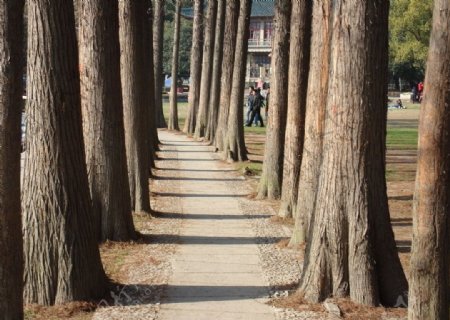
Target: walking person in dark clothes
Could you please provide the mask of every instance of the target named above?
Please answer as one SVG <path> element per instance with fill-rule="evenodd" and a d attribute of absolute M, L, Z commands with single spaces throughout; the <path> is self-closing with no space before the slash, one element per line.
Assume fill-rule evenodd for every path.
<path fill-rule="evenodd" d="M 253 108 L 254 96 L 255 91 L 253 86 L 250 86 L 249 89 L 247 100 L 247 122 L 249 122 Z"/>
<path fill-rule="evenodd" d="M 266 103 L 265 111 L 266 121 L 268 118 L 269 105 L 270 91 L 270 87 L 268 87 L 266 93 L 266 99 L 265 97 Z"/>
<path fill-rule="evenodd" d="M 264 127 L 264 123 L 262 118 L 261 115 L 261 107 L 263 107 L 264 103 L 264 97 L 260 94 L 260 89 L 256 89 L 253 104 L 253 109 L 251 114 L 251 118 L 247 121 L 246 126 L 249 127 L 252 125 L 253 121 L 255 121 L 255 123 L 259 121 L 260 123 L 260 127 Z"/>

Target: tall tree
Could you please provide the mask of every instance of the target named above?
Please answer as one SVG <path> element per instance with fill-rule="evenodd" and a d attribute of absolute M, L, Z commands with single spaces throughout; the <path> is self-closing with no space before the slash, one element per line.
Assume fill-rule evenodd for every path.
<path fill-rule="evenodd" d="M 247 160 L 247 151 L 245 145 L 243 123 L 243 106 L 247 57 L 249 32 L 250 17 L 252 4 L 252 0 L 241 0 L 238 23 L 236 45 L 234 63 L 232 83 L 227 130 L 224 143 L 224 157 L 230 161 L 243 161 Z"/>
<path fill-rule="evenodd" d="M 214 143 L 217 150 L 223 151 L 226 132 L 227 130 L 230 101 L 232 79 L 233 75 L 234 56 L 237 32 L 237 23 L 239 15 L 239 0 L 226 1 L 226 14 L 224 31 L 225 30 L 223 46 L 222 68 L 219 105 L 218 116 L 218 124 L 216 130 L 215 142 Z"/>
<path fill-rule="evenodd" d="M 149 167 L 155 167 L 156 152 L 159 148 L 159 142 L 156 122 L 155 95 L 155 80 L 154 65 L 153 34 L 153 9 L 152 0 L 146 0 L 143 5 L 144 5 L 142 12 L 143 26 L 144 38 L 143 36 L 144 46 L 143 59 L 145 76 L 144 89 L 145 98 L 144 107 L 148 112 L 148 130 L 149 134 L 148 138 L 149 142 Z"/>
<path fill-rule="evenodd" d="M 288 90 L 288 104 L 287 121 L 285 137 L 285 142 L 281 205 L 279 213 L 280 217 L 292 217 L 295 210 L 298 193 L 298 188 L 303 147 L 306 103 L 307 91 L 308 83 L 311 29 L 312 5 L 310 1 L 302 0 L 292 2 L 292 12 L 291 19 L 289 69 Z"/>
<path fill-rule="evenodd" d="M 121 89 L 118 8 L 118 1 L 107 2 L 100 0 L 81 1 L 80 38 L 81 89 L 84 137 L 89 181 L 97 234 L 102 241 L 109 240 L 125 241 L 134 237 L 134 228 L 131 213 L 131 204 L 128 179 L 123 118 L 123 109 Z"/>
<path fill-rule="evenodd" d="M 121 52 L 121 78 L 124 109 L 125 137 L 131 200 L 131 207 L 136 212 L 150 212 L 149 187 L 149 157 L 150 153 L 149 136 L 149 107 L 147 103 L 146 90 L 148 92 L 146 66 L 144 54 L 144 22 L 143 15 L 146 11 L 145 4 L 145 0 L 119 0 L 119 28 Z"/>
<path fill-rule="evenodd" d="M 172 66 L 172 80 L 170 96 L 170 111 L 168 125 L 168 130 L 179 130 L 178 118 L 177 95 L 178 69 L 179 60 L 180 32 L 180 18 L 181 4 L 181 0 L 176 0 L 175 7 L 174 32 L 173 43 Z"/>
<path fill-rule="evenodd" d="M 448 258 L 449 238 L 450 182 L 450 141 L 449 137 L 450 125 L 450 0 L 436 0 L 434 5 L 433 22 L 425 82 L 425 92 L 420 114 L 419 133 L 418 169 L 416 176 L 416 187 L 414 199 L 413 222 L 413 232 L 409 300 L 409 319 L 449 319 L 449 262 Z"/>
<path fill-rule="evenodd" d="M 27 105 L 26 109 L 27 129 L 27 144 L 24 170 L 22 204 L 24 229 L 25 272 L 24 277 L 25 286 L 24 293 L 25 303 L 36 303 L 45 305 L 58 304 L 76 300 L 85 300 L 101 296 L 105 292 L 106 278 L 102 267 L 93 224 L 93 218 L 83 144 L 78 57 L 73 1 L 63 0 L 57 2 L 44 0 L 29 0 L 28 5 L 28 60 Z"/>
<path fill-rule="evenodd" d="M 315 206 L 318 187 L 318 180 L 321 161 L 324 130 L 325 109 L 328 90 L 329 56 L 330 53 L 332 16 L 330 13 L 332 1 L 328 0 L 313 2 L 312 30 L 308 84 L 306 99 L 305 130 L 297 201 L 296 209 L 294 213 L 295 219 L 295 224 L 290 244 L 293 245 L 299 244 L 304 242 L 309 229 L 309 221 Z"/>
<path fill-rule="evenodd" d="M 323 157 L 318 186 L 317 199 L 309 234 L 300 289 L 309 301 L 320 301 L 330 296 L 339 297 L 349 296 L 355 302 L 370 305 L 394 306 L 407 290 L 407 283 L 398 256 L 391 226 L 387 201 L 385 174 L 385 145 L 388 55 L 388 20 L 389 2 L 382 0 L 334 1 L 331 13 L 334 23 L 332 27 L 328 91 L 326 105 L 325 129 L 331 133 L 324 136 L 323 147 Z"/>
<path fill-rule="evenodd" d="M 271 68 L 272 72 L 270 84 L 271 84 L 270 106 L 264 156 L 262 176 L 258 188 L 258 198 L 278 199 L 281 195 L 282 179 L 283 172 L 284 146 L 286 123 L 287 99 L 287 94 L 289 59 L 289 48 L 290 20 L 292 4 L 290 0 L 277 0 L 275 11 L 275 31 L 273 41 Z"/>
<path fill-rule="evenodd" d="M 164 79 L 163 76 L 163 58 L 164 36 L 164 18 L 165 14 L 164 5 L 164 0 L 155 0 L 154 11 L 153 29 L 154 35 L 153 39 L 154 61 L 154 68 L 155 90 L 155 120 L 157 128 L 163 128 L 167 127 L 163 112 L 162 88 Z"/>
<path fill-rule="evenodd" d="M 214 44 L 216 28 L 217 8 L 217 0 L 212 0 L 208 2 L 207 18 L 205 26 L 205 39 L 203 49 L 203 57 L 200 89 L 199 104 L 195 129 L 195 138 L 200 138 L 204 136 L 206 130 L 208 118 L 208 111 L 210 95 L 211 80 L 213 68 L 214 48 Z"/>
<path fill-rule="evenodd" d="M 194 0 L 194 16 L 193 35 L 191 52 L 190 75 L 190 83 L 188 101 L 188 109 L 183 131 L 189 135 L 193 135 L 195 130 L 196 122 L 196 118 L 198 111 L 201 80 L 202 68 L 202 59 L 203 51 L 202 53 L 203 41 L 203 12 L 204 0 Z"/>
<path fill-rule="evenodd" d="M 209 104 L 208 111 L 208 119 L 205 137 L 209 142 L 214 142 L 217 125 L 220 94 L 220 82 L 222 70 L 223 45 L 224 37 L 225 13 L 225 7 L 226 5 L 225 0 L 218 0 L 217 18 L 214 45 L 214 54 L 211 80 Z"/>
<path fill-rule="evenodd" d="M 23 14 L 24 0 L 0 0 L 0 7 L 0 131 L 0 313 L 3 319 L 11 320 L 18 319 L 23 319 L 23 304 L 22 300 L 23 278 L 23 254 L 21 226 L 20 190 L 20 163 L 21 135 L 20 130 L 22 103 L 22 83 L 21 76 L 23 56 Z"/>

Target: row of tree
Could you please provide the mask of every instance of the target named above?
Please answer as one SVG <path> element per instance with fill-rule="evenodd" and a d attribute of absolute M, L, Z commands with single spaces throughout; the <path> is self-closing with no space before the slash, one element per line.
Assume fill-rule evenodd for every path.
<path fill-rule="evenodd" d="M 271 100 L 262 175 L 258 189 L 258 198 L 281 199 L 280 217 L 295 217 L 295 226 L 291 246 L 306 242 L 305 261 L 299 289 L 311 301 L 321 301 L 330 296 L 349 297 L 356 302 L 369 305 L 397 306 L 408 300 L 408 284 L 399 259 L 391 223 L 386 190 L 385 165 L 389 39 L 389 3 L 383 0 L 369 1 L 335 1 L 277 0 L 276 4 L 275 25 L 272 52 Z M 421 113 L 419 155 L 414 212 L 414 229 L 409 302 L 411 319 L 448 319 L 448 314 L 448 203 L 448 127 L 448 106 L 450 102 L 449 64 L 450 30 L 450 4 L 448 0 L 435 0 L 433 27 L 426 82 L 427 90 Z M 224 1 L 216 1 L 210 1 L 206 22 L 202 24 L 202 1 L 195 0 L 193 48 L 199 48 L 203 34 L 197 30 L 204 24 L 203 64 L 199 49 L 192 50 L 191 71 L 192 82 L 187 121 L 183 131 L 196 137 L 208 139 L 226 159 L 237 161 L 247 160 L 243 131 L 243 96 L 250 1 L 227 1 L 223 12 Z M 169 128 L 176 129 L 176 95 L 173 87 Z"/>
<path fill-rule="evenodd" d="M 23 30 L 24 0 L 0 0 L 0 270 L 0 319 L 23 319 L 23 303 L 34 303 L 46 305 L 59 304 L 77 300 L 87 300 L 103 296 L 109 282 L 102 266 L 98 245 L 101 240 L 127 241 L 137 237 L 132 218 L 132 212 L 151 212 L 149 197 L 149 178 L 158 143 L 155 112 L 155 77 L 153 56 L 161 60 L 161 53 L 153 55 L 152 0 L 121 0 L 117 1 L 87 0 L 80 1 L 66 0 L 57 1 L 35 0 L 27 1 L 27 33 Z M 27 40 L 27 98 L 25 110 L 26 130 L 25 156 L 21 189 L 21 159 L 22 70 L 24 35 Z"/>

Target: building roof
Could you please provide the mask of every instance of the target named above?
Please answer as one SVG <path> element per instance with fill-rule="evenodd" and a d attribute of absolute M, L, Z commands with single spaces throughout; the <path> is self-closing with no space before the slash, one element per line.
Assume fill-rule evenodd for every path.
<path fill-rule="evenodd" d="M 273 17 L 274 15 L 274 10 L 275 4 L 274 0 L 253 0 L 252 2 L 252 6 L 251 17 Z M 188 7 L 190 8 L 182 8 L 181 11 L 181 15 L 185 17 L 190 19 L 194 16 L 192 7 Z"/>

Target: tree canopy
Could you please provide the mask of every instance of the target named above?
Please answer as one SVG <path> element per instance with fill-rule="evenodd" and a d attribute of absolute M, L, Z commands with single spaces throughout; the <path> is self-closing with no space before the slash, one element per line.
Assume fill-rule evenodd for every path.
<path fill-rule="evenodd" d="M 424 73 L 428 50 L 431 27 L 432 12 L 433 0 L 391 0 L 390 21 L 390 68 L 393 75 L 410 81 L 415 81 L 422 80 Z"/>

